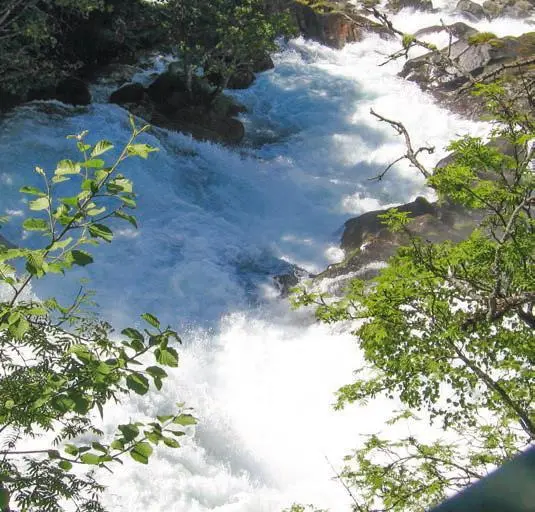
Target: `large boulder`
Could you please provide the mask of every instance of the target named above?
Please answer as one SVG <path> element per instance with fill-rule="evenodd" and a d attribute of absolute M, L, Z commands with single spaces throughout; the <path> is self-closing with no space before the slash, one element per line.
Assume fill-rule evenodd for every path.
<path fill-rule="evenodd" d="M 79 105 L 87 105 L 91 103 L 91 95 L 87 84 L 83 81 L 75 77 L 68 77 L 59 82 L 56 88 L 56 99 L 66 104 Z"/>
<path fill-rule="evenodd" d="M 142 84 L 136 83 L 131 83 L 133 84 L 128 84 L 113 92 L 110 97 L 110 103 L 122 104 L 129 103 L 138 103 L 142 102 L 145 96 L 145 89 Z"/>
<path fill-rule="evenodd" d="M 445 65 L 439 57 L 431 52 L 406 62 L 399 75 L 417 83 L 422 89 L 431 91 L 435 97 L 461 114 L 476 118 L 485 112 L 485 103 L 482 98 L 470 95 L 465 87 L 468 81 L 465 73 L 469 73 L 475 78 L 493 73 L 498 74 L 506 72 L 510 87 L 517 89 L 521 95 L 525 81 L 535 75 L 535 71 L 532 66 L 510 67 L 505 71 L 503 66 L 535 55 L 535 31 L 516 37 L 497 38 L 493 33 L 475 33 L 454 42 L 449 49 L 449 53 L 455 64 L 455 68 Z"/>
<path fill-rule="evenodd" d="M 432 12 L 434 11 L 433 5 L 431 0 L 389 0 L 386 6 L 392 12 L 396 13 L 403 9 L 407 8 L 419 11 L 423 11 Z"/>
<path fill-rule="evenodd" d="M 334 293 L 342 292 L 349 280 L 356 276 L 362 279 L 370 279 L 377 275 L 384 264 L 402 245 L 406 245 L 410 240 L 409 234 L 434 242 L 449 240 L 457 242 L 465 238 L 481 221 L 481 214 L 476 211 L 466 210 L 456 205 L 431 203 L 420 197 L 414 201 L 397 207 L 398 211 L 409 213 L 410 222 L 406 226 L 406 231 L 393 233 L 383 224 L 379 216 L 388 210 L 381 210 L 365 213 L 346 222 L 341 243 L 346 258 L 340 263 L 331 265 L 324 271 L 316 276 L 317 279 L 330 278 L 338 278 L 330 291 Z"/>
<path fill-rule="evenodd" d="M 515 18 L 525 18 L 529 16 L 533 13 L 534 7 L 533 2 L 526 0 L 486 0 L 482 6 L 486 14 L 490 18 L 506 17 Z"/>
<path fill-rule="evenodd" d="M 487 18 L 487 13 L 483 7 L 479 4 L 470 0 L 460 0 L 457 4 L 455 10 L 466 18 L 471 21 L 479 21 L 483 19 Z"/>
<path fill-rule="evenodd" d="M 255 75 L 253 71 L 247 67 L 243 67 L 238 69 L 235 73 L 233 73 L 228 82 L 227 87 L 230 89 L 245 89 L 249 87 L 255 80 Z"/>
<path fill-rule="evenodd" d="M 141 84 L 131 84 L 121 88 L 113 93 L 110 100 L 124 105 L 134 114 L 144 119 L 153 125 L 190 134 L 197 139 L 237 145 L 242 140 L 245 134 L 244 126 L 235 116 L 245 111 L 245 107 L 229 96 L 223 95 L 214 96 L 214 87 L 210 85 L 206 79 L 199 77 L 194 77 L 191 94 L 187 89 L 186 83 L 183 77 L 175 72 L 179 67 L 175 66 L 168 71 L 158 76 L 146 90 Z"/>
<path fill-rule="evenodd" d="M 341 248 L 346 252 L 358 249 L 371 237 L 375 237 L 385 230 L 388 231 L 380 216 L 388 210 L 378 210 L 364 213 L 358 217 L 348 220 L 344 225 L 344 230 L 341 241 Z M 436 208 L 423 197 L 418 197 L 413 202 L 402 205 L 398 207 L 398 211 L 409 213 L 409 217 L 412 218 L 428 214 L 436 214 Z"/>
<path fill-rule="evenodd" d="M 63 79 L 56 84 L 37 89 L 30 90 L 26 97 L 26 101 L 41 100 L 57 100 L 69 105 L 87 105 L 91 103 L 91 94 L 88 85 L 80 79 L 75 77 L 68 77 Z"/>

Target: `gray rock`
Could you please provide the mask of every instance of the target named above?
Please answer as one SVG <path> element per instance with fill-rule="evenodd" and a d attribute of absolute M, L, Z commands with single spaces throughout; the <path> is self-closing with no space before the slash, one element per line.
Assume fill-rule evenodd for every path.
<path fill-rule="evenodd" d="M 460 0 L 457 5 L 455 10 L 464 16 L 471 21 L 478 21 L 487 18 L 487 14 L 485 10 L 481 5 L 476 3 L 471 0 Z"/>

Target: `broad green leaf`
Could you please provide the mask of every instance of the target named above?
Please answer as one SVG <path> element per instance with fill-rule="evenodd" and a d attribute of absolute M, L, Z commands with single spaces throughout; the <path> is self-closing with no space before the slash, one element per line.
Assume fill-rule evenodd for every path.
<path fill-rule="evenodd" d="M 149 443 L 145 442 L 139 442 L 130 450 L 130 454 L 135 461 L 145 464 L 148 464 L 148 460 L 153 451 L 153 449 Z"/>
<path fill-rule="evenodd" d="M 126 220 L 132 225 L 136 228 L 138 228 L 137 222 L 134 216 L 127 214 L 121 210 L 117 210 L 114 215 L 119 218 Z"/>
<path fill-rule="evenodd" d="M 142 342 L 144 342 L 144 336 L 137 330 L 133 328 L 127 328 L 123 330 L 122 329 L 121 333 L 126 336 L 132 339 L 138 340 Z"/>
<path fill-rule="evenodd" d="M 174 415 L 158 415 L 157 417 L 158 421 L 162 424 L 165 423 L 174 418 Z"/>
<path fill-rule="evenodd" d="M 125 424 L 123 425 L 119 425 L 118 428 L 121 432 L 126 442 L 129 442 L 134 440 L 139 434 L 139 428 L 134 424 Z"/>
<path fill-rule="evenodd" d="M 152 326 L 158 329 L 160 328 L 160 323 L 158 319 L 153 315 L 149 313 L 145 313 L 141 315 L 141 319 L 142 318 Z"/>
<path fill-rule="evenodd" d="M 58 465 L 62 470 L 67 471 L 71 470 L 73 466 L 71 462 L 65 460 L 61 460 Z"/>
<path fill-rule="evenodd" d="M 43 197 L 47 195 L 41 190 L 35 187 L 31 186 L 23 186 L 18 190 L 22 193 Z"/>
<path fill-rule="evenodd" d="M 149 383 L 146 377 L 141 374 L 137 373 L 132 373 L 127 376 L 126 381 L 127 387 L 132 390 L 136 393 L 142 395 L 147 393 L 149 389 Z"/>
<path fill-rule="evenodd" d="M 162 368 L 155 366 L 149 366 L 151 367 L 147 367 L 145 371 L 150 375 L 153 377 L 164 378 L 168 376 L 168 375 Z"/>
<path fill-rule="evenodd" d="M 157 362 L 165 366 L 174 367 L 178 367 L 178 354 L 175 349 L 170 347 L 163 349 L 157 348 L 154 353 Z"/>
<path fill-rule="evenodd" d="M 58 162 L 57 167 L 55 171 L 55 175 L 59 176 L 66 175 L 74 175 L 80 173 L 80 164 L 76 163 L 71 160 L 65 159 L 67 160 L 62 160 Z"/>
<path fill-rule="evenodd" d="M 74 250 L 70 252 L 70 253 L 75 264 L 80 266 L 84 266 L 93 262 L 93 260 L 92 256 L 88 253 L 84 251 L 78 250 Z"/>
<path fill-rule="evenodd" d="M 192 415 L 188 414 L 180 414 L 173 422 L 173 423 L 184 426 L 188 426 L 197 424 L 197 420 Z"/>
<path fill-rule="evenodd" d="M 90 465 L 96 465 L 100 464 L 101 460 L 100 456 L 96 454 L 90 453 L 85 453 L 79 457 L 82 463 Z"/>
<path fill-rule="evenodd" d="M 163 437 L 164 444 L 169 447 L 174 448 L 179 448 L 180 446 L 180 444 L 175 439 L 168 437 Z"/>
<path fill-rule="evenodd" d="M 93 158 L 94 157 L 99 156 L 110 150 L 114 147 L 112 143 L 110 141 L 106 140 L 101 140 L 96 143 L 91 153 L 91 157 Z"/>
<path fill-rule="evenodd" d="M 23 223 L 23 228 L 28 231 L 44 231 L 48 229 L 48 223 L 45 219 L 33 218 L 27 218 Z"/>
<path fill-rule="evenodd" d="M 151 146 L 147 144 L 130 144 L 127 148 L 127 154 L 130 156 L 139 156 L 146 159 L 151 152 L 158 151 L 158 149 Z"/>
<path fill-rule="evenodd" d="M 105 161 L 101 159 L 91 159 L 79 164 L 83 168 L 93 168 L 98 169 L 102 168 L 105 164 Z"/>
<path fill-rule="evenodd" d="M 113 232 L 106 226 L 102 224 L 91 224 L 89 227 L 89 231 L 92 236 L 96 238 L 101 238 L 107 242 L 111 242 L 113 238 Z"/>
<path fill-rule="evenodd" d="M 72 444 L 67 444 L 66 446 L 65 444 L 64 451 L 68 454 L 73 456 L 77 456 L 78 454 L 78 447 Z"/>
<path fill-rule="evenodd" d="M 39 211 L 44 210 L 48 208 L 50 204 L 48 197 L 41 197 L 37 199 L 29 202 L 29 208 L 34 211 Z"/>

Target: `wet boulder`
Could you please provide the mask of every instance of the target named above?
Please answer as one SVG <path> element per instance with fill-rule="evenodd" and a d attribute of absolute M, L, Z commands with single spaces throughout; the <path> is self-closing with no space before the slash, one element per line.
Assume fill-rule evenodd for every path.
<path fill-rule="evenodd" d="M 110 97 L 110 103 L 122 104 L 129 103 L 138 103 L 142 102 L 145 96 L 145 89 L 142 84 L 136 83 L 132 83 L 124 86 L 113 92 Z"/>

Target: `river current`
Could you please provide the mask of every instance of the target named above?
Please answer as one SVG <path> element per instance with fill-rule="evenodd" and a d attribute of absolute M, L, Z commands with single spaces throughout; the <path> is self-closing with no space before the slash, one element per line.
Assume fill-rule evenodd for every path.
<path fill-rule="evenodd" d="M 405 151 L 402 141 L 368 114 L 371 107 L 387 117 L 403 121 L 417 145 L 434 145 L 437 151 L 425 161 L 431 166 L 443 156 L 448 139 L 467 133 L 486 133 L 487 126 L 463 120 L 439 107 L 415 85 L 397 77 L 402 61 L 377 66 L 397 45 L 374 36 L 336 51 L 299 38 L 284 45 L 274 57 L 276 69 L 260 74 L 251 89 L 232 93 L 250 109 L 243 117 L 248 135 L 242 147 L 230 148 L 199 142 L 181 134 L 155 129 L 143 139 L 161 149 L 146 161 L 131 159 L 124 164 L 123 172 L 133 179 L 138 196 L 138 231 L 118 225 L 114 242 L 96 249 L 97 263 L 64 278 L 37 282 L 32 290 L 39 296 L 71 297 L 81 278 L 88 277 L 103 316 L 119 327 L 137 323 L 138 315 L 148 310 L 178 329 L 183 337 L 180 368 L 173 372 L 162 393 L 131 399 L 106 411 L 104 427 L 109 434 L 116 423 L 168 412 L 177 401 L 194 408 L 199 424 L 178 450 L 159 449 L 148 469 L 129 461 L 111 476 L 101 475 L 109 487 L 104 499 L 112 511 L 275 512 L 294 502 L 311 503 L 337 511 L 349 510 L 350 498 L 335 477 L 345 455 L 358 443 L 360 434 L 381 431 L 393 405 L 383 402 L 336 412 L 331 409 L 337 387 L 350 381 L 361 356 L 347 325 L 326 326 L 316 324 L 310 311 L 291 311 L 288 302 L 280 298 L 271 278 L 296 264 L 314 273 L 343 257 L 338 247 L 343 222 L 356 214 L 429 195 L 416 171 L 400 162 L 381 183 L 369 180 Z M 25 206 L 17 189 L 35 179 L 35 164 L 51 170 L 58 159 L 76 156 L 66 135 L 87 129 L 92 142 L 105 137 L 119 145 L 129 138 L 128 113 L 119 106 L 98 102 L 83 108 L 40 102 L 21 107 L 0 120 L 0 215 L 9 214 L 13 219 L 2 233 L 16 243 L 20 240 L 20 219 Z M 439 23 L 439 15 L 402 12 L 394 20 L 408 32 Z M 529 30 L 528 25 L 511 19 L 477 25 L 498 35 L 518 35 Z M 444 21 L 456 21 L 443 1 Z"/>

